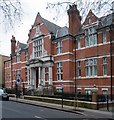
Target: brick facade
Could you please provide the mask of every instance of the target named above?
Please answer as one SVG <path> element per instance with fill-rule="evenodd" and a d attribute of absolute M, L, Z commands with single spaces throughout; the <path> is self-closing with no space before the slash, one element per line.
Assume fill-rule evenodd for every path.
<path fill-rule="evenodd" d="M 28 37 L 27 45 L 17 42 L 16 46 L 14 38 L 12 36 L 11 45 L 11 59 L 12 57 L 11 63 L 12 75 L 10 84 L 6 82 L 6 87 L 10 86 L 13 87 L 15 86 L 15 82 L 18 76 L 22 80 L 24 80 L 20 82 L 23 83 L 27 89 L 39 89 L 41 85 L 44 87 L 47 85 L 52 85 L 56 87 L 56 90 L 60 90 L 62 85 L 64 85 L 64 91 L 74 93 L 75 91 L 75 87 L 77 88 L 77 92 L 83 93 L 87 93 L 87 92 L 91 94 L 93 88 L 95 87 L 99 94 L 111 94 L 111 90 L 114 86 L 114 66 L 113 62 L 114 54 L 114 38 L 113 13 L 109 15 L 99 18 L 90 10 L 83 24 L 81 26 L 81 18 L 78 10 L 76 5 L 72 5 L 67 12 L 68 12 L 69 20 L 69 29 L 66 27 L 60 27 L 56 25 L 41 17 L 39 13 L 37 15 L 34 23 L 32 27 L 29 32 Z M 17 60 L 20 55 L 20 58 L 17 62 Z"/>

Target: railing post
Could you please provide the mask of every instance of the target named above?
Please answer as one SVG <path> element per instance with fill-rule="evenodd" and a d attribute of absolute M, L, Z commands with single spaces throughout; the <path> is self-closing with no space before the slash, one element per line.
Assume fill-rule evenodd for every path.
<path fill-rule="evenodd" d="M 107 102 L 107 109 L 109 112 L 109 106 L 108 99 L 109 99 L 107 94 L 107 100 L 106 98 Z"/>

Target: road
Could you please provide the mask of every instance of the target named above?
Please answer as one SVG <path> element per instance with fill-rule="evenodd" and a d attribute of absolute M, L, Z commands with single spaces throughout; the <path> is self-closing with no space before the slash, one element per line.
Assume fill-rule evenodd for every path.
<path fill-rule="evenodd" d="M 75 118 L 73 119 L 80 118 L 85 118 L 85 116 L 80 114 L 73 113 L 62 111 L 51 109 L 48 108 L 35 106 L 21 103 L 19 103 L 11 101 L 3 101 L 2 104 L 2 118 L 34 118 L 44 120 L 50 120 L 51 117 L 51 119 L 52 120 L 52 118 Z"/>

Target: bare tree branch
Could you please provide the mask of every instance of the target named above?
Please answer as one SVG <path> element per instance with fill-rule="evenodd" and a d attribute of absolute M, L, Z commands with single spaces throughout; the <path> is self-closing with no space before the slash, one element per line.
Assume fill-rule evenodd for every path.
<path fill-rule="evenodd" d="M 47 3 L 47 5 L 46 9 L 55 9 L 57 13 L 58 11 L 59 15 L 62 14 L 63 10 L 61 13 L 61 8 L 64 8 L 64 13 L 66 12 L 69 6 L 69 5 L 76 4 L 77 4 L 77 6 L 83 19 L 82 18 L 82 22 L 85 18 L 85 17 L 89 11 L 90 9 L 96 14 L 99 16 L 102 14 L 102 15 L 106 15 L 107 13 L 111 13 L 112 5 L 113 0 L 65 0 L 61 2 L 62 1 L 58 0 L 58 2 L 54 3 Z M 57 18 L 60 16 L 55 16 L 56 21 L 57 19 Z"/>
<path fill-rule="evenodd" d="M 9 26 L 13 28 L 15 22 L 21 22 L 21 17 L 22 19 L 23 12 L 20 1 L 18 0 L 0 0 L 0 12 L 1 16 L 0 20 L 0 24 L 4 23 L 5 25 L 6 23 L 10 25 Z"/>

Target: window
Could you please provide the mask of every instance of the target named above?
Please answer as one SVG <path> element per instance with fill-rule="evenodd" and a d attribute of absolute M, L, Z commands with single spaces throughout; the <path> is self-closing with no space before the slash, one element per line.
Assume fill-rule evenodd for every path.
<path fill-rule="evenodd" d="M 86 60 L 86 76 L 89 76 L 89 67 L 88 60 Z"/>
<path fill-rule="evenodd" d="M 82 48 L 81 47 L 80 39 L 77 40 L 78 44 L 78 49 Z"/>
<path fill-rule="evenodd" d="M 87 95 L 91 95 L 92 93 L 92 91 L 90 90 L 85 90 L 85 92 Z"/>
<path fill-rule="evenodd" d="M 106 36 L 106 32 L 105 29 L 102 33 L 102 37 L 103 36 L 102 38 L 103 40 L 102 39 L 103 43 L 106 43 L 107 39 Z"/>
<path fill-rule="evenodd" d="M 97 76 L 97 59 L 93 59 L 93 75 L 96 76 Z"/>
<path fill-rule="evenodd" d="M 16 77 L 19 78 L 20 78 L 21 70 L 19 69 L 17 69 L 16 73 Z"/>
<path fill-rule="evenodd" d="M 77 62 L 78 68 L 78 77 L 81 77 L 81 68 L 80 61 Z"/>
<path fill-rule="evenodd" d="M 40 29 L 39 30 L 39 25 L 37 25 L 36 28 L 36 34 L 39 33 Z"/>
<path fill-rule="evenodd" d="M 58 62 L 57 65 L 57 80 L 59 81 L 63 80 L 63 73 L 62 66 L 62 62 Z"/>
<path fill-rule="evenodd" d="M 33 45 L 34 53 L 34 57 L 36 58 L 42 56 L 42 39 L 38 39 L 34 41 Z"/>
<path fill-rule="evenodd" d="M 56 92 L 62 93 L 62 89 L 60 88 L 55 89 L 58 91 Z"/>
<path fill-rule="evenodd" d="M 17 53 L 17 62 L 21 61 L 20 60 L 20 55 L 21 54 Z"/>
<path fill-rule="evenodd" d="M 63 53 L 62 52 L 62 41 L 58 41 L 57 44 L 57 54 Z"/>
<path fill-rule="evenodd" d="M 39 23 L 36 27 L 36 34 L 37 36 L 41 35 L 40 26 L 40 25 Z"/>
<path fill-rule="evenodd" d="M 25 59 L 27 62 L 28 58 L 28 52 L 26 50 L 25 55 Z"/>
<path fill-rule="evenodd" d="M 106 57 L 103 57 L 103 74 L 104 76 L 107 75 L 107 61 Z"/>
<path fill-rule="evenodd" d="M 91 27 L 85 30 L 86 39 L 86 43 L 85 41 L 86 44 L 86 47 L 96 45 L 97 44 L 97 40 L 96 29 L 95 27 Z"/>
<path fill-rule="evenodd" d="M 89 59 L 85 61 L 86 67 L 86 76 L 92 77 L 97 76 L 97 59 Z"/>

